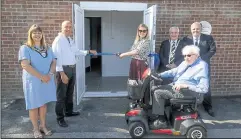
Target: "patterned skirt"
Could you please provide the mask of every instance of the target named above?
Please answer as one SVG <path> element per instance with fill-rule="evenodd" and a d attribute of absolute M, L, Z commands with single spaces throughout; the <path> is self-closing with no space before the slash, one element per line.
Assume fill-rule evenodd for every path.
<path fill-rule="evenodd" d="M 142 78 L 142 76 L 145 70 L 148 69 L 148 66 L 145 60 L 141 60 L 135 59 L 132 58 L 130 66 L 129 75 L 129 79 L 134 80 L 141 80 Z"/>

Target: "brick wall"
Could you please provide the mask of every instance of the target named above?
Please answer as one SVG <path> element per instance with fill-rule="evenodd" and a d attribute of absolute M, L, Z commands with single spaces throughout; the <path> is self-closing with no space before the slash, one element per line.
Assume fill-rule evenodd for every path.
<path fill-rule="evenodd" d="M 168 38 L 168 30 L 170 26 L 175 25 L 180 27 L 181 38 L 182 36 L 190 34 L 190 25 L 195 21 L 199 21 L 206 20 L 212 24 L 212 34 L 217 43 L 217 52 L 212 61 L 212 85 L 213 95 L 241 95 L 241 45 L 239 45 L 241 42 L 241 1 L 237 0 L 217 0 L 213 1 L 207 0 L 145 0 L 123 0 L 122 2 L 143 2 L 151 4 L 158 4 L 157 25 L 157 51 L 159 48 L 161 41 Z M 60 29 L 60 25 L 63 20 L 72 20 L 71 13 L 71 2 L 75 1 L 66 0 L 52 1 L 38 0 L 34 1 L 30 0 L 2 0 L 1 3 L 2 12 L 1 23 L 2 24 L 1 47 L 1 69 L 2 93 L 6 93 L 14 95 L 22 94 L 21 69 L 17 60 L 19 47 L 20 43 L 26 40 L 27 36 L 27 31 L 32 24 L 37 23 L 42 26 L 46 37 L 46 40 L 50 45 Z"/>

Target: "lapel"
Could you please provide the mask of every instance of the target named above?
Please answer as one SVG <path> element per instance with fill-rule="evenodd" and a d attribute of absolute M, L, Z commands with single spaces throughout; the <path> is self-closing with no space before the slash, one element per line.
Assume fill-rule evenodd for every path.
<path fill-rule="evenodd" d="M 178 45 L 177 43 L 176 49 L 178 49 L 180 44 L 180 39 L 178 37 L 177 41 Z"/>
<path fill-rule="evenodd" d="M 202 33 L 200 36 L 200 39 L 198 47 L 200 48 L 200 47 L 204 40 L 203 38 L 204 36 Z"/>
<path fill-rule="evenodd" d="M 194 36 L 190 35 L 187 37 L 188 45 L 193 44 L 193 37 Z"/>
<path fill-rule="evenodd" d="M 166 52 L 168 57 L 169 57 L 171 44 L 169 39 L 166 44 Z"/>
<path fill-rule="evenodd" d="M 176 49 L 176 52 L 181 52 L 183 50 L 181 50 L 183 47 L 182 48 L 183 44 L 182 45 L 183 42 L 179 39 L 176 41 L 179 42 Z"/>

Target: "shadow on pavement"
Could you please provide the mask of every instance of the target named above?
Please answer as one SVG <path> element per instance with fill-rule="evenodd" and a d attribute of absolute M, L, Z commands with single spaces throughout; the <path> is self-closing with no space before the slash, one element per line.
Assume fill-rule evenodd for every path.
<path fill-rule="evenodd" d="M 82 113 L 81 115 L 76 117 L 67 117 L 66 120 L 70 126 L 67 128 L 62 128 L 58 126 L 56 122 L 55 107 L 55 102 L 48 103 L 47 123 L 50 128 L 54 129 L 55 133 L 61 133 L 84 132 L 118 132 L 128 134 L 128 127 L 125 122 L 124 115 L 127 109 L 129 100 L 126 98 L 84 98 L 80 105 L 74 108 Z M 213 109 L 216 116 L 214 117 L 209 116 L 201 107 L 200 114 L 206 124 L 208 129 L 230 129 L 241 128 L 241 98 L 213 98 Z M 2 100 L 2 134 L 11 134 L 32 133 L 32 126 L 28 116 L 28 111 L 25 110 L 25 104 L 24 99 L 18 99 L 13 101 L 11 100 Z"/>

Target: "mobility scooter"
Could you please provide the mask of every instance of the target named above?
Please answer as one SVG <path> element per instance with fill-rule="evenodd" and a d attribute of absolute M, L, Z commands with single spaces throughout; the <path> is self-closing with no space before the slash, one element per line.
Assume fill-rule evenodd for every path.
<path fill-rule="evenodd" d="M 133 102 L 130 103 L 129 108 L 125 115 L 125 118 L 129 128 L 129 132 L 132 138 L 141 138 L 147 133 L 152 133 L 172 135 L 180 135 L 185 136 L 188 138 L 206 138 L 207 134 L 207 131 L 204 123 L 200 117 L 197 110 L 197 105 L 203 101 L 203 95 L 198 93 L 197 97 L 187 97 L 175 99 L 175 98 L 170 99 L 168 107 L 165 104 L 165 115 L 168 126 L 166 129 L 152 129 L 150 125 L 151 121 L 151 108 L 145 108 L 142 100 L 144 95 L 145 91 L 147 91 L 148 86 L 153 86 L 158 78 L 152 78 L 154 75 L 149 72 L 143 82 L 137 85 L 133 85 L 129 84 L 128 87 L 129 98 L 132 99 Z M 148 89 L 150 92 L 150 101 L 152 98 L 152 90 Z M 181 90 L 181 92 L 185 93 L 185 91 L 191 91 L 189 90 Z"/>

